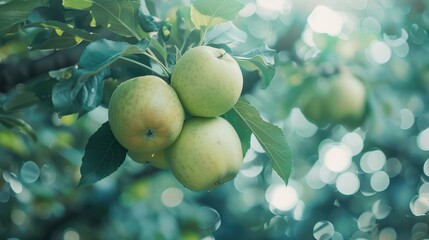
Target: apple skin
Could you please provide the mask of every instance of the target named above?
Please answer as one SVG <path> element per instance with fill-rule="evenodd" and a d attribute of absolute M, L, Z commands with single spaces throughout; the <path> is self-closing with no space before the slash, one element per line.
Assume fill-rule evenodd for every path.
<path fill-rule="evenodd" d="M 185 117 L 183 108 L 178 97 L 173 88 L 160 78 L 155 76 L 150 75 L 138 77 L 125 81 L 116 88 L 112 95 L 109 103 L 108 116 L 111 129 L 115 137 L 121 145 L 130 151 L 141 152 L 148 152 L 153 153 L 164 149 L 171 145 L 178 137 L 181 131 Z"/>
<path fill-rule="evenodd" d="M 240 96 L 243 86 L 243 77 L 238 63 L 227 53 L 223 49 L 219 49 L 208 46 L 200 46 L 191 49 L 184 53 L 177 63 L 173 70 L 171 80 L 171 85 L 176 91 L 185 109 L 193 116 L 206 117 L 215 117 L 224 114 L 234 106 Z"/>
<path fill-rule="evenodd" d="M 140 152 L 136 152 L 128 151 L 128 153 L 127 153 L 130 158 L 136 162 L 141 163 L 150 164 L 154 166 L 155 167 L 162 169 L 168 169 L 170 165 L 167 154 L 166 150 L 162 150 L 162 151 L 151 153 Z"/>
<path fill-rule="evenodd" d="M 327 124 L 329 120 L 328 119 L 325 103 L 325 96 L 321 95 L 317 90 L 313 90 L 311 91 L 307 91 L 301 98 L 299 104 L 302 112 L 305 117 L 311 122 L 316 123 L 319 125 L 323 125 Z"/>
<path fill-rule="evenodd" d="M 361 82 L 349 72 L 347 70 L 343 70 L 340 75 L 335 76 L 332 80 L 327 98 L 328 111 L 332 121 L 342 123 L 352 122 L 360 120 L 363 116 L 365 112 L 366 102 L 366 93 L 365 88 Z"/>
<path fill-rule="evenodd" d="M 198 191 L 211 190 L 228 181 L 233 179 L 241 167 L 243 160 L 243 155 L 240 140 L 237 133 L 230 123 L 221 117 L 211 118 L 202 118 L 195 117 L 186 120 L 181 133 L 179 137 L 173 145 L 169 148 L 171 169 L 176 178 L 187 188 L 193 191 Z"/>
<path fill-rule="evenodd" d="M 360 126 L 364 119 L 366 112 L 366 90 L 362 82 L 350 73 L 348 69 L 341 68 L 340 72 L 331 76 L 327 79 L 323 78 L 319 80 L 323 82 L 322 87 L 310 86 L 301 96 L 300 103 L 300 107 L 305 117 L 310 121 L 321 127 L 322 127 L 330 123 L 341 124 L 350 129 L 354 129 Z"/>

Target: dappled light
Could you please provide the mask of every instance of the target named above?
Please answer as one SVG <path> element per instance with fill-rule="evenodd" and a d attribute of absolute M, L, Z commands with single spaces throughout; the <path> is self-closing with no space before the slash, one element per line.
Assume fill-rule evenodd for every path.
<path fill-rule="evenodd" d="M 239 239 L 254 240 L 315 239 L 319 240 L 368 239 L 390 240 L 429 239 L 429 1 L 385 0 L 306 1 L 292 0 L 210 0 L 138 1 L 113 0 L 45 1 L 0 0 L 0 240 L 41 239 L 45 240 L 124 239 L 195 240 Z M 160 85 L 148 86 L 149 78 Z M 129 85 L 134 78 L 142 85 Z"/>

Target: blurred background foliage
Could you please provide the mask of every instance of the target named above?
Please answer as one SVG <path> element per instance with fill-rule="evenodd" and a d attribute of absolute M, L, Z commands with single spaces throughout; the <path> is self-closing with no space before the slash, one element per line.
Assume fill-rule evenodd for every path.
<path fill-rule="evenodd" d="M 127 159 L 117 172 L 94 185 L 76 188 L 80 176 L 79 169 L 87 140 L 107 118 L 107 108 L 99 107 L 78 119 L 76 115 L 58 116 L 53 110 L 49 92 L 53 84 L 47 75 L 49 70 L 75 64 L 85 40 L 72 38 L 62 39 L 66 55 L 55 56 L 52 50 L 43 50 L 55 31 L 42 31 L 29 28 L 0 38 L 0 66 L 2 82 L 0 126 L 0 239 L 186 239 L 384 239 L 424 239 L 429 237 L 429 43 L 427 32 L 429 28 L 429 2 L 422 0 L 349 0 L 345 1 L 248 0 L 234 24 L 248 35 L 246 42 L 234 47 L 232 51 L 242 52 L 265 45 L 277 51 L 275 77 L 265 90 L 258 82 L 249 85 L 257 76 L 251 72 L 245 72 L 245 95 L 264 117 L 282 128 L 293 151 L 293 174 L 286 187 L 272 170 L 261 146 L 253 138 L 242 169 L 234 180 L 211 192 L 195 193 L 181 187 L 169 171 L 160 171 Z M 356 87 L 341 88 L 329 93 L 331 82 L 346 70 L 364 86 L 364 106 L 353 118 L 336 118 L 324 115 L 336 109 L 350 110 L 347 104 L 356 98 Z M 49 1 L 54 11 L 49 12 L 50 18 L 69 23 L 80 29 L 91 29 L 87 14 L 77 11 L 64 11 L 60 1 Z M 174 38 L 176 12 L 190 1 L 153 1 L 159 17 L 172 23 L 172 42 Z M 335 100 L 330 104 L 322 97 L 317 99 L 316 109 L 325 109 L 320 113 L 304 110 L 309 96 L 323 95 L 324 91 Z M 7 80 L 16 75 L 28 80 L 21 83 Z M 28 17 L 37 20 L 39 10 Z M 11 1 L 0 1 L 0 7 Z"/>

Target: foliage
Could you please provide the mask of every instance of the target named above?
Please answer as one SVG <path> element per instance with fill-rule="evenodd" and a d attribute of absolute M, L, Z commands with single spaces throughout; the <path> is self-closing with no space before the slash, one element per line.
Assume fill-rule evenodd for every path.
<path fill-rule="evenodd" d="M 79 238 L 84 239 L 336 239 L 419 239 L 427 237 L 429 158 L 429 109 L 428 52 L 429 10 L 427 1 L 312 1 L 282 0 L 275 1 L 231 0 L 154 1 L 150 0 L 2 0 L 0 4 L 0 230 L 0 238 L 35 239 Z M 224 49 L 240 63 L 244 78 L 243 94 L 235 107 L 222 116 L 231 123 L 239 135 L 245 157 L 242 169 L 233 181 L 213 191 L 196 194 L 184 189 L 169 172 L 131 161 L 111 133 L 107 119 L 108 100 L 117 85 L 133 77 L 144 75 L 157 75 L 168 83 L 176 63 L 187 50 L 198 45 L 208 45 Z M 339 71 L 344 69 L 357 78 L 366 90 L 364 109 L 357 120 L 344 119 L 337 121 L 326 118 L 325 101 L 314 97 L 325 94 Z M 329 110 L 347 109 L 351 94 L 334 92 L 336 103 Z M 308 99 L 315 99 L 316 113 L 303 107 Z"/>

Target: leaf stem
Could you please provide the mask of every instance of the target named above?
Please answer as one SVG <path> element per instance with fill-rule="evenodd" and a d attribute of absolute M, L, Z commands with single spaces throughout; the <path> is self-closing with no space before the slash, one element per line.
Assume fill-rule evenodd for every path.
<path fill-rule="evenodd" d="M 157 63 L 162 69 L 166 75 L 167 76 L 171 75 L 170 74 L 169 70 L 167 68 L 155 55 L 152 50 L 148 48 L 146 52 L 145 52 L 142 54 L 148 57 Z"/>
<path fill-rule="evenodd" d="M 207 28 L 204 28 L 200 30 L 200 38 L 199 42 L 197 46 L 202 46 L 205 40 L 205 37 L 207 32 Z"/>
<path fill-rule="evenodd" d="M 168 77 L 168 75 L 166 76 L 158 73 L 154 71 L 153 70 L 152 68 L 144 64 L 132 59 L 125 57 L 120 57 L 118 58 L 126 61 L 127 61 L 131 63 L 133 63 L 149 70 L 153 72 L 159 76 L 162 77 Z"/>

